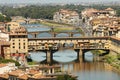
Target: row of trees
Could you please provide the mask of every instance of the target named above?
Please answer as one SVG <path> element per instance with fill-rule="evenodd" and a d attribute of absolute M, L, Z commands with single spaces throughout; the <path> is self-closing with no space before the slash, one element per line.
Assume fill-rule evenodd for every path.
<path fill-rule="evenodd" d="M 10 63 L 15 63 L 16 66 L 20 66 L 19 62 L 16 61 L 11 59 L 5 59 L 1 57 L 0 58 L 0 63 L 7 63 L 12 62 Z"/>
<path fill-rule="evenodd" d="M 5 16 L 1 14 L 0 15 L 0 22 L 7 22 L 11 21 L 11 18 L 9 16 Z"/>
<path fill-rule="evenodd" d="M 54 13 L 60 9 L 66 9 L 75 10 L 80 14 L 83 9 L 88 8 L 89 8 L 104 9 L 110 7 L 116 10 L 117 12 L 117 16 L 120 16 L 120 8 L 119 10 L 120 6 L 106 6 L 100 5 L 86 6 L 78 5 L 74 5 L 70 4 L 72 5 L 66 5 L 62 6 L 58 5 L 54 6 L 46 5 L 48 6 L 43 5 L 45 6 L 35 6 L 35 5 L 23 7 L 21 8 L 16 8 L 4 6 L 5 7 L 0 7 L 0 11 L 1 10 L 3 14 L 10 16 L 22 16 L 28 18 L 26 17 L 34 18 L 38 19 L 36 18 L 47 19 L 53 19 L 53 17 Z"/>

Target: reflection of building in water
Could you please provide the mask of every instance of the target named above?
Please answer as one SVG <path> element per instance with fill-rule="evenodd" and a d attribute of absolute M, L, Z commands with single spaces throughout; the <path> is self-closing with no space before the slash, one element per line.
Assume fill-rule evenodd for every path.
<path fill-rule="evenodd" d="M 73 62 L 75 63 L 62 64 L 62 68 L 61 66 L 62 70 L 70 72 L 70 73 L 75 72 L 79 72 L 82 71 L 80 72 L 87 71 L 99 71 L 104 70 L 104 63 L 94 62 L 88 62 L 90 63 L 84 62 Z"/>

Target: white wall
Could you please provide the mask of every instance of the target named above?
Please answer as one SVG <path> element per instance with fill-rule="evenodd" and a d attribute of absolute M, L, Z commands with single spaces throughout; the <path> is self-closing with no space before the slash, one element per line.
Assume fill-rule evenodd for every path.
<path fill-rule="evenodd" d="M 4 33 L 0 32 L 0 38 L 4 38 L 5 41 L 9 41 L 9 34 Z"/>

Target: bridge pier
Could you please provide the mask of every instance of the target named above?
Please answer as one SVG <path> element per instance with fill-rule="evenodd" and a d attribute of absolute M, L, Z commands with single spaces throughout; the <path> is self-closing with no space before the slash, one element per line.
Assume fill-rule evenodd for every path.
<path fill-rule="evenodd" d="M 32 38 L 37 38 L 37 34 L 30 34 L 34 37 Z"/>
<path fill-rule="evenodd" d="M 69 35 L 69 37 L 73 37 L 73 33 L 70 32 Z"/>
<path fill-rule="evenodd" d="M 47 50 L 46 53 L 46 60 L 48 64 L 52 64 L 53 60 L 53 53 L 54 53 L 59 50 Z"/>
<path fill-rule="evenodd" d="M 81 48 L 79 51 L 79 57 L 78 55 L 80 62 L 83 62 L 84 57 L 83 59 L 83 52 Z"/>
<path fill-rule="evenodd" d="M 50 53 L 52 52 L 48 50 L 46 54 L 46 57 L 47 63 L 51 63 L 53 60 L 53 53 Z"/>
<path fill-rule="evenodd" d="M 54 32 L 52 32 L 52 37 L 56 37 L 57 34 Z"/>
<path fill-rule="evenodd" d="M 77 53 L 77 61 L 83 62 L 83 53 L 82 49 L 75 49 L 75 50 Z"/>

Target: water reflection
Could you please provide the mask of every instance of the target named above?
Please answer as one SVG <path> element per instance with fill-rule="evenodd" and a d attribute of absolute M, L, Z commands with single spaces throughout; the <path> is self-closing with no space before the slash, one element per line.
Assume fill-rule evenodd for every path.
<path fill-rule="evenodd" d="M 51 28 L 43 27 L 28 27 L 27 30 L 28 32 L 32 32 L 43 31 L 49 31 L 50 29 Z"/>
<path fill-rule="evenodd" d="M 34 62 L 35 61 L 39 62 L 45 60 L 46 58 L 46 53 L 42 52 L 29 52 L 30 56 L 31 54 L 31 58 Z"/>
<path fill-rule="evenodd" d="M 57 37 L 68 37 L 70 36 L 66 33 L 60 33 L 55 36 Z"/>
<path fill-rule="evenodd" d="M 77 33 L 79 34 L 74 34 L 73 37 L 81 37 L 81 34 Z"/>
<path fill-rule="evenodd" d="M 120 75 L 117 73 L 110 71 L 109 72 L 106 68 L 105 70 L 104 63 L 100 62 L 96 62 L 94 63 L 73 63 L 65 64 L 61 64 L 62 68 L 62 70 L 66 71 L 70 71 L 69 72 L 78 76 L 78 80 L 120 80 Z"/>
<path fill-rule="evenodd" d="M 28 33 L 28 38 L 33 38 L 33 35 L 29 34 Z"/>
<path fill-rule="evenodd" d="M 90 51 L 85 53 L 84 54 L 84 60 L 88 62 L 92 62 L 94 58 L 94 56 L 92 52 Z"/>
<path fill-rule="evenodd" d="M 24 26 L 27 30 L 29 32 L 42 31 L 48 31 L 52 29 L 48 27 L 40 24 L 22 24 L 22 26 Z"/>
<path fill-rule="evenodd" d="M 61 65 L 61 69 L 64 71 L 67 71 L 78 76 L 78 80 L 120 80 L 120 74 L 114 72 L 106 69 L 106 66 L 105 68 L 104 63 L 100 62 L 74 62 L 74 61 L 77 57 L 76 58 L 77 54 L 74 50 L 61 50 L 63 51 L 59 51 L 55 53 L 54 52 L 53 59 L 55 60 L 61 63 L 58 63 Z M 46 59 L 46 54 L 42 52 L 31 52 L 31 56 L 34 61 L 42 61 Z M 90 53 L 92 52 L 87 52 L 86 56 L 88 56 L 84 59 L 91 60 L 92 56 L 94 55 Z M 90 59 L 87 58 L 89 57 Z"/>
<path fill-rule="evenodd" d="M 28 32 L 32 32 L 41 31 L 50 31 L 52 29 L 49 27 L 44 25 L 38 24 L 20 24 L 23 26 L 27 29 Z M 46 33 L 42 33 L 37 35 L 38 38 L 45 37 L 52 37 L 52 34 Z M 57 37 L 69 37 L 69 34 L 65 33 L 60 33 L 55 36 Z M 73 37 L 80 37 L 82 35 L 79 33 L 75 33 L 77 34 L 73 34 Z M 71 31 L 67 31 L 70 32 L 76 32 L 76 29 L 75 31 L 73 30 Z M 30 36 L 29 34 L 28 37 L 32 38 L 31 34 Z"/>
<path fill-rule="evenodd" d="M 73 50 L 62 50 L 60 51 L 59 51 L 53 54 L 53 60 L 58 61 L 56 62 L 64 63 L 71 62 L 77 59 L 77 53 Z"/>

